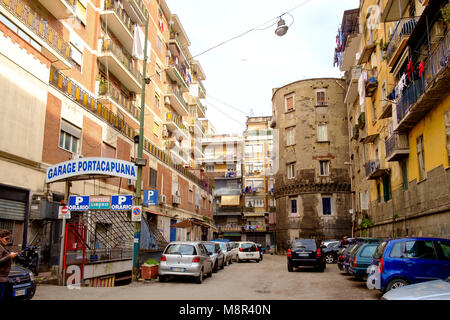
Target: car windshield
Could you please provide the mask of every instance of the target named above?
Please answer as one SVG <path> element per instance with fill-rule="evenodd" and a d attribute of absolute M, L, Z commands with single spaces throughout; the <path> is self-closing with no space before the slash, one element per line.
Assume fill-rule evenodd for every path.
<path fill-rule="evenodd" d="M 227 250 L 227 245 L 225 243 L 221 243 L 219 244 L 221 249 L 221 250 L 225 252 L 229 250 Z"/>
<path fill-rule="evenodd" d="M 196 255 L 196 250 L 194 246 L 193 245 L 183 244 L 172 244 L 166 249 L 165 254 L 173 254 L 192 255 Z"/>
<path fill-rule="evenodd" d="M 215 244 L 208 244 L 206 243 L 204 244 L 209 254 L 210 253 L 215 253 Z"/>
<path fill-rule="evenodd" d="M 333 243 L 329 243 L 327 246 L 327 248 L 335 248 L 339 247 L 340 243 L 341 242 L 331 242 Z"/>
<path fill-rule="evenodd" d="M 297 249 L 314 250 L 312 251 L 316 250 L 316 244 L 314 241 L 308 240 L 296 240 L 292 243 L 292 247 L 295 251 Z"/>
<path fill-rule="evenodd" d="M 243 243 L 242 245 L 241 243 L 241 248 L 243 249 L 247 249 L 251 248 L 256 249 L 256 245 L 251 243 Z"/>
<path fill-rule="evenodd" d="M 373 256 L 373 258 L 378 259 L 380 259 L 382 256 L 388 242 L 386 241 L 382 241 L 377 247 Z"/>

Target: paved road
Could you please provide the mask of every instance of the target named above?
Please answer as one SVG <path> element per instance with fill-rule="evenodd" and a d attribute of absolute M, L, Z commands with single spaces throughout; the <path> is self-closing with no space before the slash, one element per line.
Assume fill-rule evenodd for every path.
<path fill-rule="evenodd" d="M 39 285 L 34 299 L 39 300 L 79 300 L 187 300 L 280 300 L 375 300 L 379 299 L 381 295 L 378 291 L 368 290 L 364 282 L 355 280 L 349 276 L 341 273 L 336 264 L 327 265 L 325 272 L 316 272 L 311 269 L 297 269 L 293 272 L 287 272 L 286 256 L 265 255 L 264 260 L 259 263 L 254 262 L 234 263 L 205 280 L 200 285 L 188 280 L 173 279 L 163 283 L 155 282 L 138 282 L 124 286 L 112 288 L 91 288 L 71 289 L 50 285 Z"/>

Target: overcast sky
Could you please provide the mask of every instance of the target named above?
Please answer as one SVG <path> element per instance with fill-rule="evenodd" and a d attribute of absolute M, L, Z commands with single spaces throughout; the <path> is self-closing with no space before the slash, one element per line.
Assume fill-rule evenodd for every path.
<path fill-rule="evenodd" d="M 341 23 L 343 11 L 359 7 L 359 0 L 191 0 L 166 0 L 171 12 L 178 15 L 191 43 L 189 49 L 193 57 L 208 49 L 271 20 L 260 28 L 270 27 L 265 30 L 253 31 L 216 48 L 197 57 L 206 75 L 205 86 L 207 97 L 203 102 L 208 107 L 207 115 L 219 133 L 241 133 L 245 128 L 245 115 L 261 116 L 265 115 L 270 116 L 272 107 L 271 100 L 273 88 L 281 87 L 297 80 L 322 77 L 341 77 L 342 73 L 333 64 L 334 53 L 337 31 Z M 294 19 L 287 15 L 283 17 L 287 25 L 291 25 L 286 35 L 282 37 L 275 35 L 277 17 L 299 5 L 303 5 L 290 12 Z"/>

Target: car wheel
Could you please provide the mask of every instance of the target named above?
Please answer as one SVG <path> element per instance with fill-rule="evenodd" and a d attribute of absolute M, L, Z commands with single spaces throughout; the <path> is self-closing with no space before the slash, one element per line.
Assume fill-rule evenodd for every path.
<path fill-rule="evenodd" d="M 260 259 L 258 259 L 254 260 L 258 263 L 260 262 Z"/>
<path fill-rule="evenodd" d="M 230 266 L 232 264 L 233 260 L 231 257 L 228 263 Z"/>
<path fill-rule="evenodd" d="M 335 260 L 333 254 L 327 254 L 325 257 L 326 263 L 330 264 L 334 263 Z"/>
<path fill-rule="evenodd" d="M 225 264 L 225 260 L 222 260 L 221 268 L 219 269 L 224 269 Z"/>
<path fill-rule="evenodd" d="M 288 271 L 291 272 L 293 272 L 293 268 L 292 264 L 288 263 L 287 268 L 288 266 Z"/>
<path fill-rule="evenodd" d="M 197 277 L 195 277 L 195 281 L 197 284 L 201 284 L 203 280 L 203 269 L 201 269 L 200 275 Z"/>
<path fill-rule="evenodd" d="M 161 275 L 158 277 L 159 282 L 165 282 L 166 281 L 166 277 Z"/>
<path fill-rule="evenodd" d="M 405 286 L 409 284 L 406 280 L 400 279 L 392 279 L 388 284 L 386 288 L 386 292 L 391 290 L 399 288 Z"/>
<path fill-rule="evenodd" d="M 214 265 L 213 270 L 214 273 L 217 273 L 218 271 L 218 266 L 217 261 Z"/>
<path fill-rule="evenodd" d="M 239 256 L 236 256 L 236 262 L 239 263 L 241 262 L 241 259 L 240 261 Z"/>

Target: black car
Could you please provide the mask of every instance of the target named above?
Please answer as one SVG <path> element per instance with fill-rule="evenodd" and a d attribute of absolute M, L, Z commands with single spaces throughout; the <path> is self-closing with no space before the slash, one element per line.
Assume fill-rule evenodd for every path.
<path fill-rule="evenodd" d="M 295 239 L 292 243 L 287 255 L 287 263 L 288 271 L 291 272 L 293 271 L 294 267 L 306 266 L 313 267 L 317 270 L 323 272 L 326 267 L 326 263 L 323 256 L 322 251 L 323 247 L 320 246 L 320 241 L 313 239 Z"/>
<path fill-rule="evenodd" d="M 338 257 L 338 253 L 340 249 L 340 242 L 336 241 L 338 242 L 333 242 L 328 245 L 327 247 L 323 248 L 322 253 L 324 256 L 326 263 L 330 264 L 336 262 Z"/>
<path fill-rule="evenodd" d="M 7 300 L 13 300 L 18 299 L 25 300 L 32 299 L 36 291 L 36 283 L 32 272 L 24 267 L 13 264 L 10 271 L 8 278 L 8 283 L 6 289 L 5 296 Z"/>

